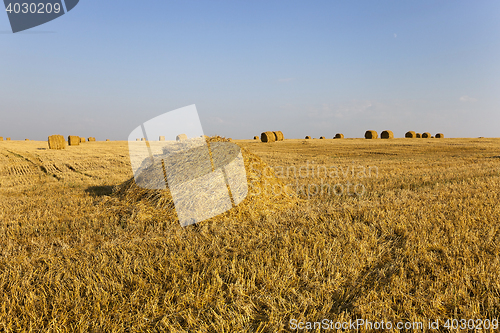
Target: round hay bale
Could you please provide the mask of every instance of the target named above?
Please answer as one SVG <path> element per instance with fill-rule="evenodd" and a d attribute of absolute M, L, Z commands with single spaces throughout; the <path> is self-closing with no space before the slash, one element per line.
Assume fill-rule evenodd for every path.
<path fill-rule="evenodd" d="M 48 141 L 49 149 L 57 149 L 55 150 L 65 149 L 65 140 L 63 136 L 61 135 L 53 135 L 48 137 Z"/>
<path fill-rule="evenodd" d="M 75 146 L 79 145 L 81 141 L 79 137 L 77 136 L 68 136 L 68 145 L 71 146 Z"/>
<path fill-rule="evenodd" d="M 272 132 L 274 133 L 276 141 L 282 141 L 284 140 L 284 136 L 282 132 L 280 131 L 276 131 Z"/>
<path fill-rule="evenodd" d="M 89 142 L 95 142 L 96 141 L 95 137 L 90 137 L 86 140 Z"/>
<path fill-rule="evenodd" d="M 369 130 L 365 132 L 365 139 L 377 139 L 378 137 L 378 135 L 376 131 L 372 130 Z"/>
<path fill-rule="evenodd" d="M 416 138 L 416 133 L 413 131 L 409 131 L 405 134 L 405 138 Z"/>
<path fill-rule="evenodd" d="M 25 139 L 25 141 L 31 141 L 29 139 Z"/>
<path fill-rule="evenodd" d="M 110 140 L 111 139 L 106 139 L 106 142 L 109 142 Z"/>
<path fill-rule="evenodd" d="M 255 140 L 259 140 L 259 137 L 258 136 L 254 136 L 253 140 L 254 139 Z"/>
<path fill-rule="evenodd" d="M 310 136 L 306 136 L 305 139 L 311 139 L 311 137 Z"/>
<path fill-rule="evenodd" d="M 159 141 L 165 141 L 165 136 L 159 136 Z"/>
<path fill-rule="evenodd" d="M 0 141 L 3 141 L 4 140 L 3 137 L 0 137 Z"/>
<path fill-rule="evenodd" d="M 335 139 L 343 139 L 344 137 L 345 136 L 341 133 L 337 133 L 334 138 Z"/>
<path fill-rule="evenodd" d="M 180 141 L 187 140 L 188 138 L 186 134 L 180 134 L 176 137 L 176 141 Z"/>
<path fill-rule="evenodd" d="M 274 142 L 276 141 L 276 137 L 274 133 L 275 132 L 270 131 L 266 131 L 266 132 L 261 133 L 261 141 L 264 142 Z"/>
<path fill-rule="evenodd" d="M 393 132 L 389 130 L 386 130 L 381 133 L 381 138 L 384 139 L 393 139 L 394 137 L 394 136 Z"/>
<path fill-rule="evenodd" d="M 437 133 L 435 136 L 435 138 L 444 138 L 444 134 L 440 133 Z"/>
<path fill-rule="evenodd" d="M 431 136 L 431 138 L 436 138 L 433 136 Z"/>
<path fill-rule="evenodd" d="M 11 138 L 9 137 L 5 139 L 7 140 L 5 141 L 11 141 Z"/>
<path fill-rule="evenodd" d="M 425 132 L 422 134 L 422 138 L 431 138 L 431 134 L 429 132 Z"/>
<path fill-rule="evenodd" d="M 85 143 L 86 141 L 87 140 L 83 137 L 80 137 L 80 143 Z"/>
<path fill-rule="evenodd" d="M 421 138 L 421 134 L 420 133 L 416 133 L 416 138 Z"/>
<path fill-rule="evenodd" d="M 325 137 L 324 136 L 320 136 L 320 139 L 325 139 Z"/>

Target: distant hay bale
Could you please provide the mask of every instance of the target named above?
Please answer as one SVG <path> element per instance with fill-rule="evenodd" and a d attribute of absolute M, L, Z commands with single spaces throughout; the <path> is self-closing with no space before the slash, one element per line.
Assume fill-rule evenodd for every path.
<path fill-rule="evenodd" d="M 372 130 L 369 130 L 365 132 L 365 139 L 377 139 L 378 137 L 378 135 L 376 131 Z"/>
<path fill-rule="evenodd" d="M 29 139 L 25 139 L 25 141 L 31 141 Z"/>
<path fill-rule="evenodd" d="M 444 138 L 444 134 L 440 133 L 437 133 L 435 136 L 435 138 Z"/>
<path fill-rule="evenodd" d="M 49 149 L 57 149 L 57 150 L 61 149 L 65 149 L 65 145 L 66 146 L 64 137 L 61 135 L 53 135 L 48 137 L 48 141 Z"/>
<path fill-rule="evenodd" d="M 136 141 L 142 141 L 138 138 L 136 138 Z"/>
<path fill-rule="evenodd" d="M 311 137 L 310 136 L 306 136 L 305 139 L 311 139 Z"/>
<path fill-rule="evenodd" d="M 276 137 L 274 133 L 275 132 L 270 131 L 266 131 L 266 132 L 261 133 L 261 141 L 264 142 L 274 142 L 276 141 Z"/>
<path fill-rule="evenodd" d="M 405 134 L 405 138 L 415 138 L 417 137 L 415 132 L 413 131 L 409 131 Z"/>
<path fill-rule="evenodd" d="M 284 136 L 282 132 L 280 131 L 275 131 L 273 132 L 275 136 L 275 141 L 282 141 L 284 140 Z"/>
<path fill-rule="evenodd" d="M 429 132 L 425 132 L 422 134 L 422 138 L 431 138 L 431 134 Z"/>
<path fill-rule="evenodd" d="M 4 140 L 3 137 L 0 137 L 0 141 L 3 141 Z"/>
<path fill-rule="evenodd" d="M 188 138 L 186 134 L 180 134 L 176 137 L 176 141 L 178 141 L 187 140 Z"/>
<path fill-rule="evenodd" d="M 393 132 L 389 130 L 386 130 L 381 133 L 381 138 L 384 139 L 393 139 L 394 137 L 394 136 Z"/>
<path fill-rule="evenodd" d="M 71 146 L 75 146 L 79 145 L 81 141 L 80 138 L 81 137 L 75 136 L 68 136 L 68 145 Z"/>
<path fill-rule="evenodd" d="M 80 143 L 85 143 L 86 141 L 87 140 L 83 137 L 80 137 Z"/>
<path fill-rule="evenodd" d="M 416 138 L 421 138 L 421 134 L 420 133 L 416 133 Z"/>
<path fill-rule="evenodd" d="M 324 136 L 320 136 L 320 139 L 325 139 L 325 137 Z"/>
<path fill-rule="evenodd" d="M 110 140 L 111 139 L 106 139 L 106 142 L 109 142 Z"/>
<path fill-rule="evenodd" d="M 259 140 L 259 137 L 258 136 L 254 136 L 253 139 L 255 140 Z"/>
<path fill-rule="evenodd" d="M 159 141 L 165 141 L 165 136 L 159 136 Z"/>
<path fill-rule="evenodd" d="M 12 138 L 8 137 L 7 136 L 6 141 L 11 141 L 11 139 Z"/>
<path fill-rule="evenodd" d="M 95 137 L 90 137 L 86 140 L 89 142 L 95 142 L 96 141 Z"/>
<path fill-rule="evenodd" d="M 341 133 L 337 133 L 334 137 L 334 139 L 343 139 L 344 137 L 345 136 Z"/>

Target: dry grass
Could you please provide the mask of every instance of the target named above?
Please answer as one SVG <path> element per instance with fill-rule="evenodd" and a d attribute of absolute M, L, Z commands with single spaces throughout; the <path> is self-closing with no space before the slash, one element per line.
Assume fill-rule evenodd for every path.
<path fill-rule="evenodd" d="M 345 140 L 287 140 L 281 145 L 263 145 L 253 140 L 234 141 L 246 149 L 245 161 L 253 191 L 242 206 L 218 217 L 187 228 L 180 227 L 164 197 L 132 188 L 126 142 L 98 142 L 75 149 L 48 150 L 45 142 L 5 142 L 0 147 L 0 286 L 0 331 L 101 332 L 289 332 L 289 319 L 346 321 L 361 318 L 372 321 L 441 319 L 441 328 L 445 318 L 498 318 L 500 314 L 500 285 L 498 281 L 500 266 L 500 158 L 500 139 L 378 140 L 349 139 Z M 306 178 L 280 173 L 280 167 L 305 166 L 307 161 L 316 167 L 338 167 L 338 176 L 323 179 L 335 183 L 362 183 L 366 189 L 365 195 L 328 195 L 308 197 L 301 192 L 295 198 L 272 193 L 287 184 L 298 189 L 321 183 L 317 173 Z M 377 166 L 378 177 L 359 177 L 357 166 Z"/>
<path fill-rule="evenodd" d="M 376 131 L 372 130 L 369 130 L 365 132 L 365 139 L 377 139 L 378 137 L 378 135 Z"/>

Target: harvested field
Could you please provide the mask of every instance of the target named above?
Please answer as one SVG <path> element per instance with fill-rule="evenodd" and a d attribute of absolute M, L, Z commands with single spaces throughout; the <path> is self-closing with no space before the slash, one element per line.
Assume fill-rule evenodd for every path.
<path fill-rule="evenodd" d="M 133 186 L 127 141 L 99 142 L 63 150 L 48 150 L 46 141 L 11 141 L 0 144 L 0 246 L 2 250 L 0 277 L 5 290 L 0 295 L 0 325 L 4 331 L 115 332 L 133 331 L 200 332 L 288 332 L 290 319 L 314 321 L 326 318 L 335 322 L 362 319 L 374 321 L 423 321 L 439 319 L 442 326 L 447 318 L 500 318 L 500 288 L 497 275 L 500 268 L 500 194 L 500 139 L 469 139 L 411 140 L 397 138 L 390 140 L 316 140 L 288 139 L 279 144 L 265 145 L 255 140 L 234 140 L 244 151 L 250 194 L 241 206 L 209 220 L 184 228 L 179 225 L 166 191 L 143 191 Z"/>

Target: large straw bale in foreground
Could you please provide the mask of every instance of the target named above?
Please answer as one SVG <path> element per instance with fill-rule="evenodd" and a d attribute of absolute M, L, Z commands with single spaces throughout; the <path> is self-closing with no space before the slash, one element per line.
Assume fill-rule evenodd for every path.
<path fill-rule="evenodd" d="M 435 136 L 435 138 L 444 138 L 444 134 L 440 133 L 437 133 Z"/>
<path fill-rule="evenodd" d="M 431 134 L 429 132 L 425 132 L 422 134 L 422 138 L 431 138 Z"/>
<path fill-rule="evenodd" d="M 334 138 L 335 139 L 343 139 L 344 137 L 345 136 L 341 133 L 337 133 Z"/>
<path fill-rule="evenodd" d="M 408 131 L 407 133 L 406 131 L 405 138 L 416 138 L 416 133 L 413 131 Z"/>
<path fill-rule="evenodd" d="M 274 142 L 276 141 L 276 137 L 274 133 L 275 132 L 270 131 L 266 131 L 266 132 L 261 133 L 261 141 L 264 142 Z"/>
<path fill-rule="evenodd" d="M 58 150 L 61 149 L 65 149 L 66 143 L 64 137 L 61 135 L 53 135 L 48 137 L 48 141 L 49 149 L 54 149 Z"/>
<path fill-rule="evenodd" d="M 381 133 L 381 138 L 384 139 L 393 139 L 394 137 L 394 136 L 393 132 L 389 130 L 386 130 Z"/>
<path fill-rule="evenodd" d="M 171 176 L 178 179 L 169 179 L 168 183 L 177 184 L 188 176 L 194 179 L 203 178 L 205 173 L 211 173 L 212 169 L 199 161 L 204 160 L 195 156 L 187 157 L 182 155 L 178 158 L 184 161 L 177 161 L 170 158 L 162 163 L 158 161 L 145 167 L 148 172 L 143 176 L 139 173 L 137 180 L 133 177 L 118 187 L 114 192 L 110 204 L 114 207 L 121 205 L 128 208 L 136 206 L 155 214 L 161 214 L 161 220 L 171 224 L 173 229 L 179 227 L 178 213 L 169 187 L 164 189 L 156 184 L 165 184 L 164 171 L 172 166 L 183 168 Z M 263 213 L 267 213 L 271 210 L 279 212 L 284 212 L 291 209 L 299 203 L 296 193 L 273 174 L 272 169 L 259 157 L 241 147 L 241 152 L 246 173 L 247 192 L 245 198 L 238 205 L 234 206 L 224 213 L 210 218 L 202 223 L 209 223 L 229 218 L 238 221 L 246 220 L 259 217 Z M 211 137 L 207 142 L 209 143 L 212 157 L 216 170 L 228 163 L 226 154 L 216 154 L 217 147 L 222 147 L 229 140 L 219 137 Z M 211 207 L 203 207 L 203 201 L 192 200 L 193 208 L 210 211 Z M 192 150 L 192 154 L 202 153 L 203 149 L 197 148 Z M 181 146 L 182 142 L 172 143 L 173 152 L 176 144 Z M 137 184 L 148 184 L 147 188 L 142 187 Z M 218 195 L 214 191 L 213 195 Z"/>
<path fill-rule="evenodd" d="M 365 132 L 365 139 L 377 139 L 378 137 L 378 135 L 376 131 L 372 130 L 369 130 Z"/>
<path fill-rule="evenodd" d="M 79 145 L 81 141 L 80 138 L 81 137 L 75 136 L 68 136 L 68 145 L 71 146 L 75 146 Z"/>

